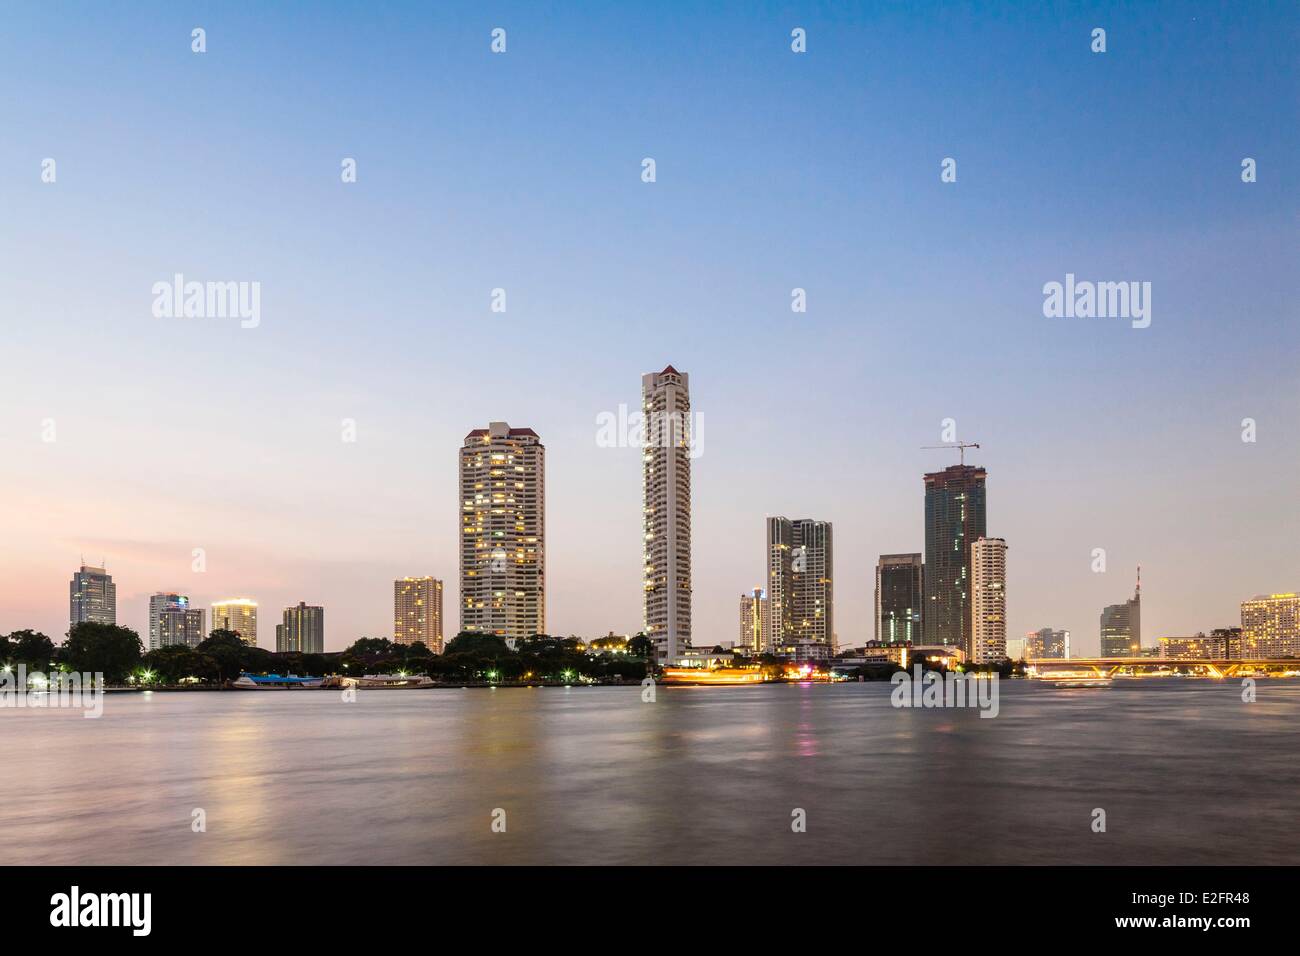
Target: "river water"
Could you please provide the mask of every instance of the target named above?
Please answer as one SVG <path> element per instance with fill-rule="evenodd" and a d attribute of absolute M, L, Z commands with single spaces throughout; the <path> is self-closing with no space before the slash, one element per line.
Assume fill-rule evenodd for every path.
<path fill-rule="evenodd" d="M 1110 688 L 1069 690 L 1025 681 L 1002 681 L 998 717 L 982 720 L 975 710 L 893 708 L 888 684 L 661 688 L 648 704 L 638 687 L 364 691 L 351 704 L 325 691 L 113 694 L 95 721 L 74 710 L 0 710 L 0 863 L 149 864 L 777 863 L 890 864 L 1112 863 L 1127 864 L 1300 863 L 1300 681 L 1260 680 L 1255 703 L 1243 703 L 1239 681 L 1119 680 Z M 1096 809 L 1105 810 L 1105 832 L 1093 832 Z M 198 809 L 207 829 L 194 832 Z M 805 832 L 793 831 L 801 809 Z"/>

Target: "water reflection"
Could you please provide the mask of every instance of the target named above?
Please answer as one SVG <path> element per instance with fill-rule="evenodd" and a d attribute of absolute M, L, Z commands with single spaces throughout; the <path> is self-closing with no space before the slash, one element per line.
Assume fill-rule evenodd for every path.
<path fill-rule="evenodd" d="M 9 710 L 1 713 L 0 863 L 1015 863 L 1295 863 L 1300 853 L 1292 803 L 1300 782 L 1300 681 L 1262 681 L 1257 703 L 1244 704 L 1233 682 L 1143 680 L 1083 691 L 1004 682 L 999 718 L 981 721 L 976 710 L 893 709 L 885 684 L 660 688 L 655 704 L 642 703 L 637 687 L 361 692 L 353 705 L 330 693 L 113 695 L 101 720 L 85 721 L 78 712 Z M 1089 826 L 1092 807 L 1107 809 L 1108 833 L 1094 835 Z M 807 811 L 807 832 L 790 832 L 793 808 Z M 206 811 L 207 833 L 191 832 L 193 809 Z M 493 810 L 506 811 L 506 832 L 491 832 Z"/>

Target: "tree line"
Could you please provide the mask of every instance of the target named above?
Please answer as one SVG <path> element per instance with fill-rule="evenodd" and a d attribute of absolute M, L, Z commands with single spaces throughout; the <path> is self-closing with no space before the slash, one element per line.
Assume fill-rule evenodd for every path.
<path fill-rule="evenodd" d="M 136 630 L 116 625 L 89 622 L 73 625 L 60 646 L 39 631 L 21 630 L 0 636 L 0 664 L 13 668 L 24 664 L 28 671 L 102 673 L 107 684 L 141 683 L 170 685 L 188 683 L 219 685 L 245 672 L 307 675 L 396 673 L 425 674 L 436 680 L 506 682 L 526 681 L 639 680 L 645 676 L 653 645 L 643 634 L 628 640 L 625 654 L 599 654 L 583 649 L 579 639 L 539 635 L 519 641 L 515 650 L 498 636 L 463 632 L 447 643 L 443 654 L 435 654 L 422 643 L 402 645 L 383 638 L 361 637 L 340 654 L 277 653 L 245 643 L 235 631 L 215 630 L 197 646 L 177 645 L 146 651 Z"/>

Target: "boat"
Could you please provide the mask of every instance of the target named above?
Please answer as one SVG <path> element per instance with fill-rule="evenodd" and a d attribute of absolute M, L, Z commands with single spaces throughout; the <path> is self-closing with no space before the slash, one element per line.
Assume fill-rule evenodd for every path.
<path fill-rule="evenodd" d="M 247 690 L 279 690 L 312 689 L 322 687 L 323 679 L 319 677 L 301 677 L 293 675 L 280 675 L 276 674 L 256 675 L 244 672 L 239 678 L 231 682 L 230 686 L 234 689 Z"/>
<path fill-rule="evenodd" d="M 383 674 L 356 676 L 335 675 L 325 678 L 320 686 L 333 689 L 350 687 L 370 689 L 374 688 L 385 689 L 403 689 L 424 688 L 436 686 L 435 682 L 427 675 Z"/>
<path fill-rule="evenodd" d="M 721 685 L 750 684 L 763 683 L 766 677 L 760 668 L 715 668 L 711 669 L 696 667 L 668 667 L 663 669 L 661 677 L 663 683 L 669 684 Z"/>
<path fill-rule="evenodd" d="M 1089 670 L 1079 670 L 1077 671 L 1063 671 L 1052 673 L 1041 673 L 1037 675 L 1036 680 L 1058 687 L 1069 688 L 1090 688 L 1107 687 L 1112 684 L 1112 677 Z"/>

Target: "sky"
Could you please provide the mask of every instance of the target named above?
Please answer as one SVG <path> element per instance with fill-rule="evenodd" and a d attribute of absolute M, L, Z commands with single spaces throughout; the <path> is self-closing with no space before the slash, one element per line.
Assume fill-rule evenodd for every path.
<path fill-rule="evenodd" d="M 957 461 L 939 445 L 945 418 L 988 473 L 988 533 L 1008 540 L 1008 635 L 1066 627 L 1077 654 L 1097 650 L 1100 608 L 1129 597 L 1142 564 L 1144 641 L 1239 624 L 1239 602 L 1257 593 L 1300 590 L 1296 257 L 1299 17 L 1293 4 L 678 4 L 22 4 L 7 8 L 0 51 L 0 633 L 31 626 L 60 639 L 67 629 L 69 579 L 81 561 L 106 564 L 117 585 L 118 622 L 146 633 L 148 594 L 178 589 L 199 604 L 242 595 L 261 603 L 260 643 L 272 648 L 280 609 L 301 600 L 326 606 L 326 649 L 391 632 L 392 579 L 429 573 L 446 581 L 447 636 L 457 631 L 457 452 L 467 432 L 496 419 L 536 430 L 547 449 L 547 630 L 589 636 L 641 628 L 639 452 L 597 445 L 597 416 L 640 401 L 640 375 L 670 364 L 687 373 L 704 440 L 693 468 L 694 642 L 734 640 L 739 594 L 761 583 L 767 514 L 833 521 L 836 631 L 842 646 L 872 639 L 874 567 L 879 554 L 923 550 L 923 473 Z M 155 317 L 153 285 L 180 273 L 190 280 L 259 282 L 260 320 Z M 1151 282 L 1151 320 L 1045 317 L 1043 286 L 1077 279 Z M 807 312 L 791 311 L 793 288 L 806 289 Z M 1091 52 L 1093 28 L 1106 29 L 1106 52 Z M 206 30 L 206 53 L 191 51 L 193 28 Z M 506 289 L 506 312 L 490 311 L 494 288 Z M 940 181 L 943 159 L 956 160 L 956 182 Z M 793 29 L 806 30 L 807 52 L 791 51 Z M 489 49 L 496 27 L 506 30 L 506 52 Z"/>

